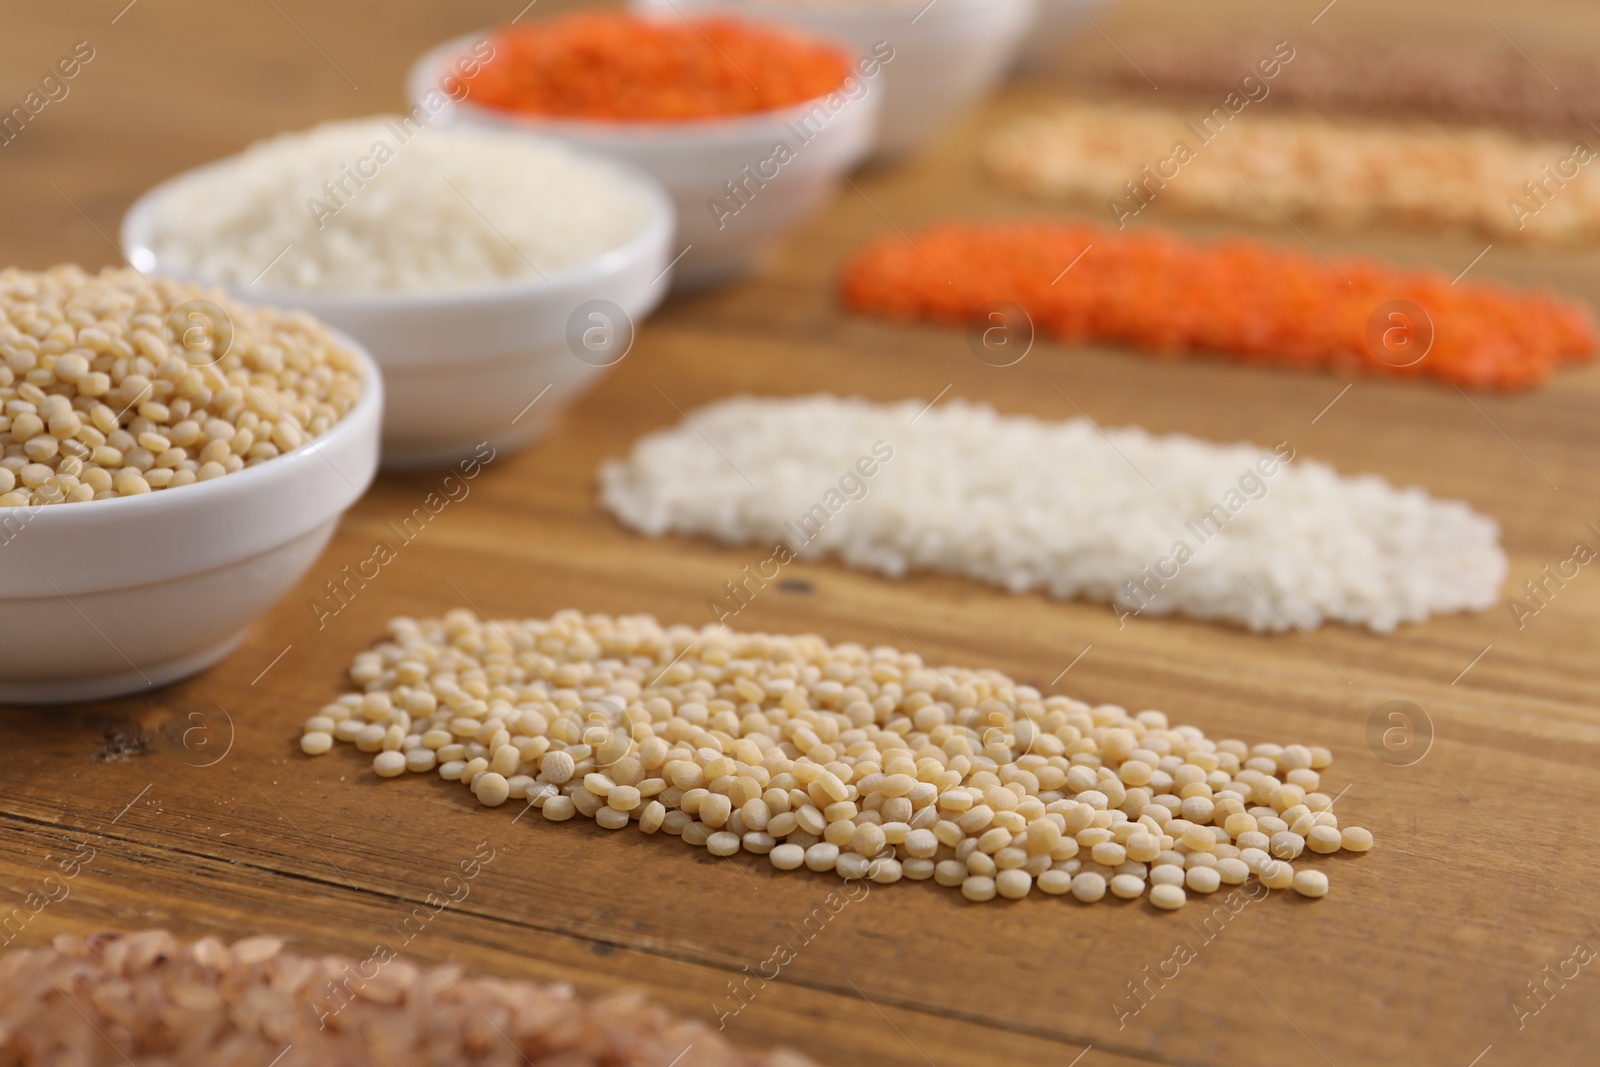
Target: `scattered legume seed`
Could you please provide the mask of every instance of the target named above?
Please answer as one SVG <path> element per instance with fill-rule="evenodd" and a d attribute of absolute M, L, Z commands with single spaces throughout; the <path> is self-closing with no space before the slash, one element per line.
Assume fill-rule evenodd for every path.
<path fill-rule="evenodd" d="M 1220 859 L 1215 869 L 1221 882 L 1231 885 L 1243 884 L 1249 877 L 1251 870 L 1243 860 L 1238 858 Z"/>
<path fill-rule="evenodd" d="M 1285 889 L 1290 887 L 1295 879 L 1296 873 L 1292 865 L 1285 861 L 1269 859 L 1257 874 L 1261 883 L 1271 889 Z"/>
<path fill-rule="evenodd" d="M 381 777 L 391 778 L 400 776 L 407 771 L 407 760 L 405 755 L 398 751 L 383 751 L 376 756 L 373 762 L 374 771 Z"/>
<path fill-rule="evenodd" d="M 1144 895 L 1146 887 L 1145 880 L 1135 875 L 1123 872 L 1112 877 L 1110 881 L 1110 890 L 1114 896 L 1125 899 L 1136 899 Z"/>
<path fill-rule="evenodd" d="M 1162 910 L 1173 910 L 1183 907 L 1187 900 L 1186 892 L 1180 887 L 1172 884 L 1156 885 L 1151 891 L 1150 896 L 1151 903 Z"/>
<path fill-rule="evenodd" d="M 1327 894 L 1329 887 L 1329 882 L 1325 873 L 1315 870 L 1303 869 L 1294 874 L 1292 882 L 1293 889 L 1302 896 L 1313 898 L 1320 898 Z"/>
<path fill-rule="evenodd" d="M 1347 850 L 1357 852 L 1364 852 L 1370 850 L 1373 844 L 1373 836 L 1370 831 L 1359 827 L 1349 827 L 1342 830 L 1341 837 L 1342 847 Z"/>
<path fill-rule="evenodd" d="M 661 626 L 647 616 L 609 617 L 566 611 L 546 620 L 487 622 L 459 610 L 440 619 L 392 621 L 389 640 L 358 656 L 350 674 L 358 688 L 306 720 L 301 748 L 314 755 L 339 740 L 372 750 L 379 775 L 430 770 L 468 786 L 489 807 L 520 798 L 555 823 L 581 814 L 607 828 L 665 832 L 720 856 L 765 855 L 776 870 L 806 869 L 885 884 L 909 878 L 957 888 L 971 901 L 1069 894 L 1083 902 L 1145 894 L 1165 907 L 1255 875 L 1270 888 L 1289 888 L 1295 870 L 1264 849 L 1298 857 L 1308 834 L 1370 848 L 1367 831 L 1336 829 L 1330 811 L 1312 812 L 1305 790 L 1282 780 L 1315 756 L 1305 747 L 1213 741 L 1193 726 L 1172 726 L 1165 715 L 1044 695 L 991 670 L 930 669 L 914 654 L 850 644 L 830 646 L 818 638 Z M 1119 770 L 1132 762 L 1148 769 L 1145 785 L 1127 786 Z"/>
<path fill-rule="evenodd" d="M 59 937 L 47 947 L 17 949 L 0 956 L 0 1063 L 28 1067 L 160 1063 L 169 1067 L 214 1067 L 219 1064 L 268 1064 L 292 1047 L 299 1063 L 409 1067 L 496 1062 L 560 1063 L 565 1067 L 596 1067 L 615 1063 L 669 1064 L 693 1047 L 692 1063 L 713 1063 L 727 1067 L 806 1067 L 811 1061 L 790 1050 L 747 1053 L 729 1044 L 716 1028 L 699 1019 L 674 1017 L 633 991 L 582 999 L 568 983 L 541 985 L 522 980 L 462 975 L 459 966 L 427 967 L 404 957 L 386 959 L 377 977 L 360 979 L 359 995 L 349 996 L 352 975 L 366 963 L 338 956 L 300 957 L 284 954 L 277 938 L 252 937 L 227 946 L 212 938 L 183 944 L 165 930 Z M 512 1020 L 487 1032 L 484 1020 Z"/>
<path fill-rule="evenodd" d="M 1186 887 L 1196 892 L 1208 894 L 1216 891 L 1221 883 L 1221 875 L 1215 867 L 1207 866 L 1198 866 L 1186 870 L 1185 883 Z"/>
<path fill-rule="evenodd" d="M 1306 835 L 1307 846 L 1314 852 L 1324 854 L 1338 852 L 1342 846 L 1342 835 L 1340 830 L 1334 827 L 1326 825 L 1313 825 Z"/>
<path fill-rule="evenodd" d="M 507 780 L 496 772 L 486 771 L 479 776 L 471 783 L 473 791 L 480 802 L 487 806 L 497 806 L 504 803 L 509 796 L 509 786 Z"/>

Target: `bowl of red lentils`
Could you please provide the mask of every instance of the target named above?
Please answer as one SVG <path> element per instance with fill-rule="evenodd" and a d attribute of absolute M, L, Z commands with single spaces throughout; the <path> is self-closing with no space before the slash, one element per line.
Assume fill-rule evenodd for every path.
<path fill-rule="evenodd" d="M 519 131 L 618 159 L 652 174 L 670 192 L 676 211 L 674 284 L 694 289 L 730 280 L 752 270 L 783 236 L 821 207 L 842 187 L 845 174 L 871 152 L 878 114 L 880 62 L 869 56 L 853 60 L 850 48 L 796 30 L 722 15 L 696 19 L 602 10 L 565 15 L 459 38 L 430 51 L 413 66 L 409 86 L 417 107 L 441 104 L 440 120 Z M 486 54 L 470 75 L 461 73 L 463 57 Z M 458 91 L 446 93 L 439 86 L 447 81 Z"/>
<path fill-rule="evenodd" d="M 380 373 L 362 347 L 306 315 L 240 305 L 216 290 L 115 268 L 94 275 L 73 265 L 42 271 L 0 269 L 0 634 L 0 703 L 53 703 L 96 699 L 144 691 L 202 670 L 230 652 L 252 622 L 286 594 L 320 554 L 343 514 L 363 493 L 377 470 L 383 395 Z"/>
<path fill-rule="evenodd" d="M 711 12 L 721 12 L 794 28 L 845 42 L 854 52 L 881 64 L 881 111 L 874 155 L 879 159 L 891 159 L 913 151 L 937 135 L 1001 79 L 1031 35 L 1040 4 L 1049 0 L 840 0 L 630 0 L 635 9 L 675 17 L 702 17 Z"/>

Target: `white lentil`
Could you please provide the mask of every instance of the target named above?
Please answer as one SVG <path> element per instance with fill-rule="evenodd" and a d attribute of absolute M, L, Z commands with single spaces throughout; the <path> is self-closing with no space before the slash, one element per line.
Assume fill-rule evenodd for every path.
<path fill-rule="evenodd" d="M 1341 844 L 1344 849 L 1355 852 L 1364 852 L 1370 850 L 1373 844 L 1373 837 L 1369 830 L 1358 827 L 1349 827 L 1344 829 L 1341 834 Z"/>
<path fill-rule="evenodd" d="M 1258 873 L 1258 877 L 1261 883 L 1272 889 L 1286 889 L 1292 884 L 1296 873 L 1292 865 L 1285 861 L 1269 859 L 1262 867 Z"/>
<path fill-rule="evenodd" d="M 1285 830 L 1272 834 L 1270 852 L 1276 859 L 1291 861 L 1298 858 L 1305 846 L 1305 839 L 1289 830 Z"/>
<path fill-rule="evenodd" d="M 403 775 L 407 769 L 407 762 L 404 754 L 394 750 L 386 750 L 378 754 L 373 761 L 373 769 L 380 777 L 391 778 Z"/>
<path fill-rule="evenodd" d="M 992 671 L 928 667 L 915 655 L 851 645 L 830 647 L 817 638 L 661 627 L 643 615 L 615 619 L 563 611 L 552 619 L 485 623 L 467 611 L 439 619 L 393 621 L 390 640 L 358 656 L 351 677 L 362 687 L 304 722 L 302 748 L 313 755 L 340 740 L 378 747 L 373 766 L 382 775 L 428 770 L 468 786 L 485 806 L 524 798 L 552 823 L 583 815 L 606 828 L 668 833 L 719 856 L 764 855 L 777 870 L 831 871 L 844 879 L 931 880 L 976 900 L 1070 894 L 1084 902 L 1188 888 L 1204 894 L 1258 876 L 1268 887 L 1288 887 L 1295 872 L 1255 844 L 1299 855 L 1307 833 L 1324 842 L 1337 833 L 1330 811 L 1311 812 L 1307 794 L 1241 765 L 1251 752 L 1275 769 L 1286 748 L 1209 740 L 1193 726 L 1172 726 L 1164 715 L 1047 696 Z M 1009 709 L 1012 752 L 967 713 L 991 700 Z M 606 716 L 632 724 L 633 740 L 613 745 L 591 727 Z M 1118 772 L 1129 761 L 1150 767 L 1147 785 L 1126 787 Z M 1244 810 L 1244 797 L 1262 792 L 1278 805 Z M 1366 831 L 1345 831 L 1354 845 L 1371 845 Z"/>
<path fill-rule="evenodd" d="M 805 859 L 805 850 L 798 845 L 786 843 L 776 846 L 769 854 L 769 860 L 776 869 L 783 870 L 795 870 L 803 864 Z"/>
<path fill-rule="evenodd" d="M 854 853 L 841 852 L 836 861 L 833 870 L 835 874 L 844 879 L 860 879 L 868 877 L 871 866 L 871 862 L 867 857 Z"/>
<path fill-rule="evenodd" d="M 576 813 L 576 807 L 571 798 L 566 796 L 555 796 L 548 799 L 541 808 L 541 812 L 545 819 L 552 821 L 564 821 L 572 818 Z"/>
<path fill-rule="evenodd" d="M 1144 879 L 1131 874 L 1116 874 L 1110 881 L 1110 890 L 1113 895 L 1125 899 L 1137 899 L 1145 893 L 1146 884 Z"/>
<path fill-rule="evenodd" d="M 486 806 L 498 806 L 504 803 L 509 795 L 509 788 L 506 778 L 490 770 L 480 774 L 472 784 L 473 791 L 479 801 Z"/>
<path fill-rule="evenodd" d="M 1071 893 L 1078 900 L 1085 903 L 1090 903 L 1098 901 L 1104 897 L 1107 889 L 1107 882 L 1104 876 L 1098 873 L 1084 871 L 1076 875 L 1072 882 Z"/>
<path fill-rule="evenodd" d="M 1153 905 L 1163 910 L 1175 910 L 1185 905 L 1187 898 L 1185 891 L 1179 886 L 1171 884 L 1162 884 L 1154 887 L 1150 894 L 1150 900 Z"/>
<path fill-rule="evenodd" d="M 1310 898 L 1319 898 L 1325 896 L 1329 889 L 1329 882 L 1326 874 L 1320 871 L 1304 869 L 1295 873 L 1292 882 L 1292 887 L 1298 894 Z"/>
<path fill-rule="evenodd" d="M 995 879 L 995 884 L 999 895 L 1008 899 L 1022 899 L 1029 894 L 1033 886 L 1033 879 L 1026 871 L 1015 868 L 1001 871 Z"/>
<path fill-rule="evenodd" d="M 832 870 L 836 865 L 840 850 L 836 845 L 825 843 L 817 843 L 806 850 L 805 864 L 812 871 L 825 871 Z"/>
<path fill-rule="evenodd" d="M 926 409 L 922 399 L 887 405 L 822 395 L 799 398 L 726 400 L 690 413 L 682 424 L 636 441 L 629 459 L 602 466 L 600 500 L 622 523 L 649 537 L 694 533 L 728 544 L 784 545 L 801 557 L 829 556 L 897 578 L 920 569 L 959 574 L 1021 593 L 1037 589 L 1063 599 L 1082 597 L 1152 614 L 1182 613 L 1233 621 L 1257 631 L 1311 630 L 1325 621 L 1342 621 L 1383 633 L 1438 613 L 1486 609 L 1495 604 L 1508 567 L 1495 522 L 1458 502 L 1433 500 L 1418 489 L 1396 489 L 1376 476 L 1342 477 L 1327 465 L 1245 445 L 1216 445 L 1185 436 L 1157 437 L 1133 427 L 1106 431 L 1083 419 L 1052 423 L 954 399 Z M 875 471 L 869 492 L 853 501 L 836 492 L 818 515 L 815 494 L 865 457 Z M 1208 513 L 1230 515 L 1215 536 L 1201 542 L 1185 525 Z M 1182 566 L 1171 581 L 1150 575 Z M 1129 465 L 1158 487 L 1152 491 Z M 739 456 L 737 471 L 723 456 Z"/>
<path fill-rule="evenodd" d="M 1230 885 L 1236 885 L 1244 883 L 1252 872 L 1250 868 L 1242 859 L 1231 858 L 1219 861 L 1215 869 L 1221 882 Z"/>
<path fill-rule="evenodd" d="M 1342 833 L 1336 828 L 1324 825 L 1316 825 L 1311 827 L 1306 835 L 1306 844 L 1314 853 L 1327 854 L 1339 851 L 1342 846 Z"/>
<path fill-rule="evenodd" d="M 961 893 L 966 899 L 976 902 L 983 902 L 991 900 L 997 895 L 997 885 L 995 879 L 987 876 L 974 875 L 965 879 L 961 884 Z"/>

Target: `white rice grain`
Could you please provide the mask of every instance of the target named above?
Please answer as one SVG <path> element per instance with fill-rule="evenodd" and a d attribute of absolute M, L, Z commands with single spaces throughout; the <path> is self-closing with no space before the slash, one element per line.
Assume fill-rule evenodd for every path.
<path fill-rule="evenodd" d="M 881 404 L 821 395 L 794 399 L 733 398 L 693 412 L 688 423 L 643 437 L 627 459 L 601 468 L 601 502 L 626 525 L 648 536 L 695 533 L 730 544 L 786 545 L 799 558 L 838 557 L 847 564 L 898 578 L 918 570 L 965 575 L 1020 593 L 1038 589 L 1061 599 L 1084 598 L 1143 615 L 1174 614 L 1236 622 L 1254 631 L 1308 630 L 1334 620 L 1384 633 L 1439 613 L 1485 610 L 1495 602 L 1508 567 L 1495 522 L 1456 501 L 1436 501 L 1420 488 L 1397 489 L 1373 474 L 1346 478 L 1318 461 L 1261 462 L 1275 452 L 1247 444 L 1217 445 L 1181 435 L 1154 436 L 1136 427 L 1101 431 L 1087 420 L 1051 421 L 998 414 L 988 406 L 955 400 L 924 411 L 921 401 Z M 894 450 L 872 477 L 840 481 L 879 440 Z"/>
<path fill-rule="evenodd" d="M 209 281 L 330 292 L 417 292 L 545 276 L 595 259 L 643 231 L 651 211 L 643 194 L 616 170 L 553 142 L 465 126 L 434 126 L 383 116 L 325 124 L 259 142 L 235 156 L 177 179 L 152 211 L 150 244 L 160 268 Z"/>

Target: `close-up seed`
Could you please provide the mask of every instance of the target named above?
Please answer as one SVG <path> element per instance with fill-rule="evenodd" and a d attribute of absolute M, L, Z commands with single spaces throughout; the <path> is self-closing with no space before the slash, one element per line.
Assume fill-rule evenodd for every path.
<path fill-rule="evenodd" d="M 1329 882 L 1326 874 L 1320 871 L 1304 869 L 1295 873 L 1292 882 L 1293 889 L 1302 896 L 1313 898 L 1319 898 L 1325 896 L 1329 889 Z"/>
<path fill-rule="evenodd" d="M 1163 910 L 1173 910 L 1183 907 L 1187 900 L 1186 892 L 1179 886 L 1171 884 L 1156 885 L 1151 891 L 1150 896 L 1151 903 Z"/>

